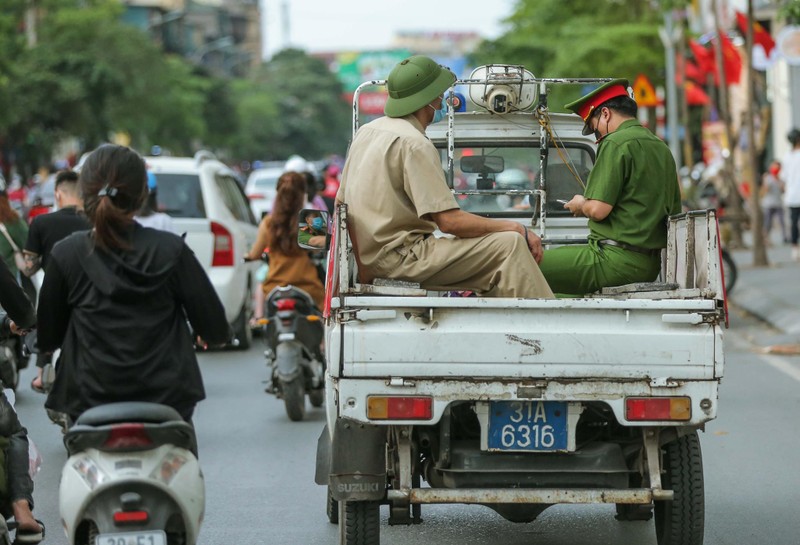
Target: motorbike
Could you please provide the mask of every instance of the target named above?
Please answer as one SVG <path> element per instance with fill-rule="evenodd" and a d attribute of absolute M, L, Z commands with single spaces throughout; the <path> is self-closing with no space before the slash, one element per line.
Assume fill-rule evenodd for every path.
<path fill-rule="evenodd" d="M 266 299 L 263 337 L 267 346 L 265 353 L 268 370 L 266 391 L 283 399 L 288 417 L 293 421 L 301 421 L 305 415 L 305 396 L 308 395 L 311 406 L 321 407 L 324 400 L 324 383 L 325 361 L 321 346 L 324 333 L 322 317 L 313 300 L 304 290 L 291 285 L 277 287 L 270 292 Z"/>
<path fill-rule="evenodd" d="M 196 454 L 197 450 L 194 429 L 172 407 L 146 402 L 118 402 L 99 406 L 85 411 L 65 433 L 64 441 L 69 457 L 63 468 L 59 494 L 60 514 L 70 545 L 110 545 L 133 544 L 162 545 L 195 545 L 205 510 L 205 492 L 204 479 Z"/>

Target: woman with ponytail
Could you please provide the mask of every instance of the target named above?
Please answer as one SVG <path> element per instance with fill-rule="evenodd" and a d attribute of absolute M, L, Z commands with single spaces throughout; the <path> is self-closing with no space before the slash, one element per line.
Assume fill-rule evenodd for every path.
<path fill-rule="evenodd" d="M 277 183 L 277 194 L 273 204 L 272 213 L 264 217 L 260 223 L 257 238 L 246 258 L 255 260 L 259 258 L 265 249 L 269 248 L 269 271 L 262 285 L 265 296 L 276 287 L 290 284 L 303 290 L 310 295 L 320 309 L 324 301 L 324 289 L 316 268 L 307 251 L 300 248 L 297 242 L 298 234 L 298 215 L 303 206 L 306 196 L 306 181 L 303 175 L 290 171 L 282 174 Z"/>
<path fill-rule="evenodd" d="M 84 411 L 97 405 L 122 401 L 148 401 L 172 406 L 189 422 L 196 403 L 206 397 L 186 317 L 197 334 L 210 344 L 224 344 L 231 337 L 223 307 L 203 268 L 181 237 L 168 232 L 142 227 L 133 220 L 147 196 L 145 163 L 137 153 L 127 147 L 107 144 L 93 151 L 80 169 L 79 184 L 85 211 L 94 229 L 71 235 L 55 246 L 47 264 L 38 307 L 38 344 L 41 351 L 62 350 L 53 387 L 45 404 L 47 408 L 64 413 L 73 421 Z"/>

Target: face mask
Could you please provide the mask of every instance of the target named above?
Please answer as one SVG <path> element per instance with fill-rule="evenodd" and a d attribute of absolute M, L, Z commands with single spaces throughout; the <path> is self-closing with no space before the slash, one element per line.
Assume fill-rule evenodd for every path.
<path fill-rule="evenodd" d="M 434 109 L 434 117 L 431 124 L 437 123 L 445 118 L 447 114 L 447 105 L 445 100 L 443 99 L 439 110 L 435 109 L 431 104 L 427 105 L 433 109 Z"/>
<path fill-rule="evenodd" d="M 322 230 L 324 226 L 324 222 L 322 218 L 318 217 L 312 220 L 312 227 L 316 230 Z"/>

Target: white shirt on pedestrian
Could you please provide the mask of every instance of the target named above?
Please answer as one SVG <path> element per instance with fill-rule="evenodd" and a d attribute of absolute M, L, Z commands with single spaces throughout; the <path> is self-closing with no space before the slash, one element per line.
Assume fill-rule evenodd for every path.
<path fill-rule="evenodd" d="M 780 174 L 785 184 L 784 203 L 786 207 L 800 207 L 800 149 L 794 149 L 786 155 L 783 161 Z"/>

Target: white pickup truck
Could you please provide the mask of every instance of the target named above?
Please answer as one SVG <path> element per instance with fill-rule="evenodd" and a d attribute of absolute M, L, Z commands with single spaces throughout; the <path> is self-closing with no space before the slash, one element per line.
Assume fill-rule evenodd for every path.
<path fill-rule="evenodd" d="M 550 505 L 562 503 L 615 503 L 619 520 L 649 520 L 654 515 L 658 545 L 699 545 L 703 543 L 704 499 L 702 459 L 698 433 L 717 413 L 718 387 L 723 374 L 723 333 L 726 311 L 714 212 L 696 211 L 669 219 L 669 241 L 658 282 L 609 288 L 583 297 L 546 300 L 479 297 L 427 291 L 415 285 L 374 279 L 369 285 L 359 281 L 357 256 L 347 230 L 347 208 L 342 204 L 335 214 L 329 258 L 326 346 L 327 425 L 318 442 L 316 483 L 328 486 L 328 517 L 340 525 L 340 545 L 379 544 L 379 505 L 388 504 L 390 525 L 420 522 L 420 504 L 466 503 L 487 505 L 512 522 L 531 522 Z M 545 105 L 549 86 L 581 80 L 538 80 L 522 68 L 494 65 L 457 84 L 467 89 L 476 111 L 450 113 L 449 118 L 428 128 L 428 135 L 440 151 L 453 189 L 464 209 L 492 217 L 512 218 L 537 229 L 548 246 L 586 241 L 586 220 L 571 217 L 557 201 L 581 192 L 596 153 L 593 139 L 581 135 L 582 122 L 576 116 L 550 113 Z M 488 101 L 500 93 L 520 103 L 525 95 L 532 102 L 518 111 L 496 111 L 512 100 Z"/>

